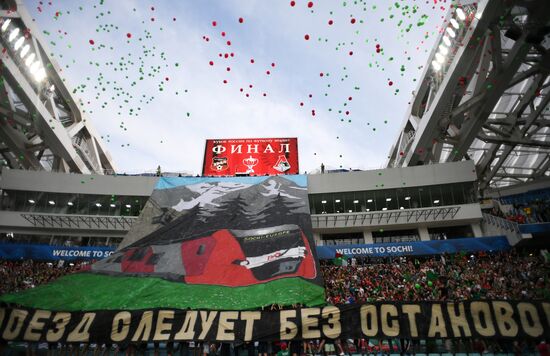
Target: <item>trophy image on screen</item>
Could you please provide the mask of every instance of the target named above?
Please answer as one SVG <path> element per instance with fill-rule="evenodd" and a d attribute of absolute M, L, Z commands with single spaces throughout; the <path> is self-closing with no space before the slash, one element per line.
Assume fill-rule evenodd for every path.
<path fill-rule="evenodd" d="M 250 156 L 247 158 L 243 159 L 243 164 L 248 168 L 246 172 L 247 173 L 254 173 L 254 171 L 253 167 L 257 165 L 259 160 L 251 156 Z"/>

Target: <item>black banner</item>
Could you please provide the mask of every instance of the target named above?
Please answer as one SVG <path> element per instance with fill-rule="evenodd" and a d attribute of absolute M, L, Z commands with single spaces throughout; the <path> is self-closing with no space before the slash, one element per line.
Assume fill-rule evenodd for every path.
<path fill-rule="evenodd" d="M 69 312 L 63 312 L 10 307 L 0 308 L 0 338 L 6 341 L 124 343 L 159 341 L 216 341 L 233 342 L 267 340 L 331 339 L 350 338 L 395 338 L 418 339 L 445 338 L 484 338 L 537 339 L 550 337 L 550 302 L 536 301 L 495 301 L 395 303 L 383 302 L 312 308 L 303 308 L 275 311 L 224 311 L 156 309 L 152 310 Z"/>

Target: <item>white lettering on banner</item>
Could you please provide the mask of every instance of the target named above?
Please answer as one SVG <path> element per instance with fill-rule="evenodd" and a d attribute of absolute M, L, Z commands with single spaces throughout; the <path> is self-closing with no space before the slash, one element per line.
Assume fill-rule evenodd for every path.
<path fill-rule="evenodd" d="M 231 154 L 236 153 L 241 154 L 242 152 L 242 145 L 231 145 Z"/>
<path fill-rule="evenodd" d="M 290 152 L 289 145 L 291 144 L 287 143 L 285 144 L 280 144 L 280 148 L 279 153 L 283 153 L 284 152 L 286 153 Z M 283 147 L 285 147 L 285 150 L 283 151 Z"/>
<path fill-rule="evenodd" d="M 263 154 L 264 153 L 268 153 L 266 152 L 273 153 L 274 153 L 274 151 L 271 145 L 272 144 L 268 144 L 264 150 Z"/>
<path fill-rule="evenodd" d="M 380 253 L 404 253 L 413 252 L 413 246 L 409 245 L 398 245 L 400 246 L 376 247 L 364 247 L 350 248 L 336 249 L 336 252 L 345 255 L 366 255 Z"/>
<path fill-rule="evenodd" d="M 95 258 L 101 258 L 110 256 L 114 251 L 103 251 L 97 250 L 99 251 L 85 250 L 70 250 L 56 249 L 51 252 L 54 257 L 72 257 Z"/>
<path fill-rule="evenodd" d="M 226 147 L 219 145 L 217 145 L 213 147 L 212 150 L 214 153 L 218 154 L 222 153 L 226 151 Z"/>
<path fill-rule="evenodd" d="M 249 144 L 247 146 L 248 148 L 247 153 L 258 153 L 258 144 L 253 145 Z"/>

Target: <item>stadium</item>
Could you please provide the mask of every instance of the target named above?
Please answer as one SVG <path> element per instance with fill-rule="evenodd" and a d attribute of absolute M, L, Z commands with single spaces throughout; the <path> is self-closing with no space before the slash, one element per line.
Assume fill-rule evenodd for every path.
<path fill-rule="evenodd" d="M 184 40 L 182 32 L 163 28 L 162 21 L 191 23 L 205 33 L 221 30 L 222 19 L 202 25 L 192 16 L 181 20 L 177 3 L 99 2 L 57 4 L 44 1 L 2 0 L 0 11 L 1 80 L 0 125 L 0 355 L 208 355 L 234 356 L 367 355 L 550 355 L 550 16 L 550 2 L 543 0 L 430 1 L 423 5 L 404 0 L 380 5 L 391 9 L 385 23 L 394 20 L 393 10 L 414 23 L 425 5 L 438 29 L 429 37 L 420 20 L 398 36 L 417 31 L 424 46 L 429 42 L 417 74 L 409 74 L 414 90 L 403 107 L 383 108 L 405 115 L 373 145 L 388 151 L 380 167 L 354 169 L 326 151 L 343 143 L 352 150 L 370 144 L 366 129 L 344 129 L 361 138 L 326 142 L 320 128 L 332 107 L 321 113 L 335 83 L 325 84 L 327 95 L 303 95 L 298 101 L 319 124 L 297 132 L 302 122 L 289 123 L 270 136 L 248 132 L 248 126 L 271 124 L 245 117 L 245 112 L 294 115 L 270 105 L 267 111 L 238 108 L 244 118 L 228 119 L 203 135 L 201 126 L 210 126 L 206 116 L 191 124 L 165 124 L 159 117 L 133 125 L 131 116 L 153 116 L 147 107 L 128 108 L 134 102 L 170 107 L 167 97 L 156 98 L 118 84 L 139 61 L 138 81 L 151 82 L 158 92 L 167 92 L 180 71 L 197 63 L 167 64 L 160 40 L 148 48 L 154 30 L 142 24 L 122 30 L 124 39 L 112 47 L 105 41 L 118 26 L 101 24 L 122 5 L 122 20 L 141 16 L 152 26 Z M 285 36 L 296 31 L 293 21 L 312 28 L 299 38 L 311 45 L 318 16 L 324 27 L 364 25 L 358 11 L 387 11 L 364 1 L 344 2 L 342 18 L 315 2 L 287 1 L 244 10 L 234 26 L 269 26 L 270 19 L 255 20 L 254 14 L 262 11 L 287 18 L 300 9 L 302 16 L 279 28 Z M 99 72 L 97 84 L 71 86 L 66 78 L 85 77 L 66 56 L 73 53 Z M 262 79 L 234 91 L 247 101 L 261 85 L 259 100 L 282 100 L 275 87 Z M 132 172 L 127 168 L 163 150 L 170 150 L 161 166 L 182 156 L 169 173 L 159 167 Z M 67 32 L 81 29 L 88 16 L 99 25 L 96 36 L 65 47 Z M 209 70 L 243 53 L 238 50 L 214 48 L 214 57 L 194 73 Z M 225 48 L 243 38 L 247 48 L 255 48 L 256 38 L 244 30 L 221 31 Z M 126 122 L 112 124 L 122 132 L 142 125 L 147 137 L 134 130 L 132 139 L 110 130 L 108 112 L 125 111 Z M 203 112 L 216 111 L 229 97 L 199 86 L 192 88 L 208 96 Z M 156 133 L 174 131 L 201 144 L 187 151 L 181 141 L 157 140 Z M 357 66 L 365 70 L 370 59 L 392 49 L 389 40 L 386 50 L 378 37 Z M 352 85 L 354 105 L 367 106 L 386 99 L 359 92 L 359 84 Z M 238 65 L 223 64 L 216 86 L 233 84 Z M 359 54 L 361 49 L 341 40 L 336 49 L 348 59 Z M 260 71 L 270 80 L 286 67 L 283 59 Z M 337 124 L 348 120 L 352 96 L 345 93 Z M 183 83 L 169 100 L 194 104 L 198 97 L 186 98 Z M 127 140 L 141 141 L 147 151 L 127 151 Z M 201 161 L 200 169 L 179 165 L 187 159 Z M 329 71 L 314 74 L 318 81 L 340 75 Z M 214 34 L 204 34 L 200 45 L 214 44 Z M 284 43 L 282 57 L 292 57 L 293 45 Z M 387 82 L 394 60 L 393 56 L 381 77 Z M 200 4 L 184 4 L 210 14 L 211 3 L 203 9 Z M 143 54 L 134 53 L 132 47 L 138 38 Z M 260 63 L 260 56 L 245 61 L 248 66 Z M 320 46 L 329 41 L 318 29 Z M 374 59 L 372 68 L 379 70 L 381 59 Z M 108 107 L 100 112 L 90 101 Z M 300 47 L 299 57 L 313 50 Z M 108 68 L 120 60 L 111 77 Z M 98 70 L 99 57 L 108 64 Z M 348 73 L 334 82 L 346 83 Z M 260 38 L 271 34 L 251 31 Z M 40 26 L 54 26 L 56 34 Z"/>

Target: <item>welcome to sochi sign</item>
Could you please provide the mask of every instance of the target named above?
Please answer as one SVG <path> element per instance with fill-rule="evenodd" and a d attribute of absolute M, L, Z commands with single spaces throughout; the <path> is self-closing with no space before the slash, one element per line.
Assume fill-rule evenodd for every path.
<path fill-rule="evenodd" d="M 298 159 L 298 151 L 297 138 L 250 138 L 246 139 L 210 139 L 206 140 L 206 144 L 202 175 L 204 176 L 225 176 L 246 175 L 255 176 L 289 174 L 299 174 Z"/>
<path fill-rule="evenodd" d="M 109 256 L 114 252 L 114 248 L 110 247 L 89 246 L 85 247 L 78 247 L 58 246 L 37 244 L 0 243 L 0 259 L 7 260 L 21 260 L 30 259 L 47 261 L 64 260 L 70 261 L 73 260 L 98 260 Z"/>
<path fill-rule="evenodd" d="M 493 236 L 495 237 L 471 238 L 463 238 L 443 240 L 423 241 L 396 243 L 348 245 L 317 246 L 316 249 L 319 259 L 333 259 L 337 253 L 350 257 L 375 257 L 406 256 L 437 255 L 445 253 L 476 252 L 485 251 L 487 252 L 508 250 L 510 246 L 505 236 Z"/>

